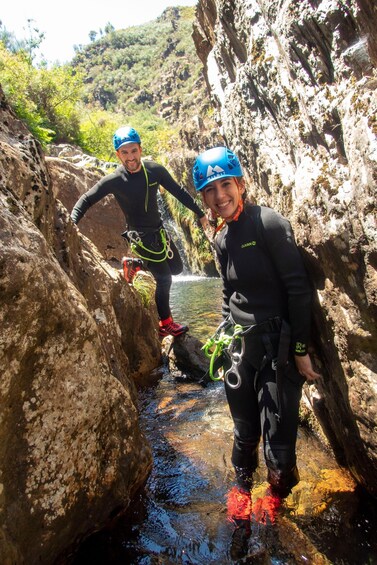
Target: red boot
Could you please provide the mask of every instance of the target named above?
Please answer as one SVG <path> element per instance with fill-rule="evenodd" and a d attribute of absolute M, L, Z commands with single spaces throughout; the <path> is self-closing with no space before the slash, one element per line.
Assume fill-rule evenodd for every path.
<path fill-rule="evenodd" d="M 123 272 L 125 280 L 130 284 L 132 284 L 134 277 L 139 270 L 143 267 L 143 263 L 141 259 L 130 257 L 123 257 L 122 262 Z"/>
<path fill-rule="evenodd" d="M 283 499 L 270 488 L 268 488 L 264 497 L 259 498 L 254 502 L 253 507 L 253 518 L 255 521 L 265 525 L 271 525 L 275 523 L 276 519 L 279 509 L 282 505 Z"/>
<path fill-rule="evenodd" d="M 229 492 L 227 498 L 227 514 L 228 520 L 232 522 L 236 527 L 232 535 L 232 539 L 230 547 L 230 553 L 232 560 L 239 560 L 246 556 L 248 551 L 248 544 L 251 533 L 251 526 L 250 522 L 252 505 L 251 504 L 251 495 L 250 490 L 246 490 L 235 485 Z"/>
<path fill-rule="evenodd" d="M 182 325 L 173 321 L 172 316 L 166 319 L 159 322 L 159 333 L 160 337 L 165 337 L 169 335 L 176 337 L 181 335 L 187 332 L 189 328 L 185 325 Z"/>
<path fill-rule="evenodd" d="M 251 496 L 250 491 L 247 491 L 235 485 L 229 492 L 227 498 L 227 515 L 229 520 L 236 522 L 239 520 L 245 520 L 249 521 L 251 514 Z"/>

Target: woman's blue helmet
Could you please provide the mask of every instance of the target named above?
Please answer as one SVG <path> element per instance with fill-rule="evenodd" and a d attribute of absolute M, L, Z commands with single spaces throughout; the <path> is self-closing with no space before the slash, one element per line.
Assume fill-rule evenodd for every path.
<path fill-rule="evenodd" d="M 129 143 L 141 143 L 140 137 L 136 130 L 129 126 L 125 126 L 116 130 L 116 131 L 113 137 L 113 141 L 114 147 L 116 151 L 122 146 Z"/>
<path fill-rule="evenodd" d="M 213 181 L 220 178 L 233 177 L 240 177 L 244 175 L 238 158 L 231 150 L 223 146 L 211 148 L 199 155 L 196 159 L 192 170 L 193 180 L 196 191 L 200 192 L 206 186 Z"/>

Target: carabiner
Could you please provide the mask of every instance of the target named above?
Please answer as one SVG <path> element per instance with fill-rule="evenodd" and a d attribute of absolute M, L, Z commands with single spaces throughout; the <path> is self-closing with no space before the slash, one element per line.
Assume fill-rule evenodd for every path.
<path fill-rule="evenodd" d="M 244 340 L 241 336 L 241 350 L 239 351 L 230 350 L 231 348 L 235 350 L 236 339 L 234 339 L 228 351 L 230 357 L 232 362 L 230 368 L 225 372 L 224 379 L 226 383 L 230 388 L 234 390 L 239 388 L 242 383 L 240 375 L 238 369 L 239 364 L 241 363 L 245 348 Z"/>

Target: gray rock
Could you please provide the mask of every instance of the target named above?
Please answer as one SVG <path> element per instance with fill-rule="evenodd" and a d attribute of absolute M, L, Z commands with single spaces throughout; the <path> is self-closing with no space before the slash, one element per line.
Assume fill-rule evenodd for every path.
<path fill-rule="evenodd" d="M 175 338 L 169 336 L 164 339 L 164 350 L 170 361 L 170 371 L 176 370 L 184 374 L 186 378 L 197 381 L 201 381 L 205 376 L 209 368 L 209 360 L 204 354 L 202 350 L 203 345 L 200 340 L 187 333 Z"/>

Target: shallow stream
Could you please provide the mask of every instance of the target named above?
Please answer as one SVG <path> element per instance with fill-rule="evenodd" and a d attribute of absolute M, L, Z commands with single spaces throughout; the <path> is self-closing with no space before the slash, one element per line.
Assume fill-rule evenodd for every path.
<path fill-rule="evenodd" d="M 234 476 L 230 458 L 232 442 L 232 424 L 221 383 L 212 383 L 206 389 L 195 383 L 177 379 L 166 371 L 158 384 L 140 391 L 141 424 L 151 444 L 154 457 L 154 468 L 143 491 L 137 495 L 127 514 L 120 519 L 112 529 L 97 534 L 84 543 L 73 565 L 183 564 L 198 565 L 245 563 L 281 565 L 308 564 L 363 565 L 377 564 L 376 508 L 372 501 L 358 493 L 353 481 L 346 472 L 338 467 L 331 454 L 305 429 L 299 429 L 297 452 L 301 480 L 280 510 L 278 521 L 273 527 L 253 522 L 245 558 L 235 560 L 231 551 L 234 526 L 226 516 L 226 495 L 233 484 Z M 172 301 L 175 318 L 190 325 L 191 334 L 204 341 L 212 334 L 220 320 L 221 289 L 219 280 L 184 277 L 173 282 Z M 252 500 L 264 494 L 267 485 L 265 479 L 266 474 L 262 454 Z"/>

